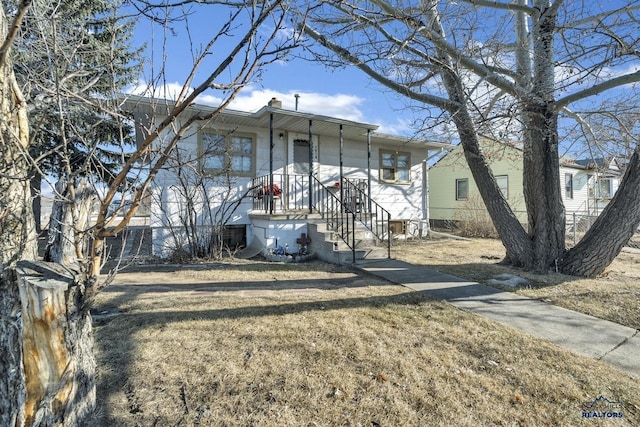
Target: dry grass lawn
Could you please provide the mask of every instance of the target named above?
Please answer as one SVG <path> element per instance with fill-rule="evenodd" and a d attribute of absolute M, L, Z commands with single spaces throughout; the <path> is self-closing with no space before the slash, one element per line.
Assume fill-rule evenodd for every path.
<path fill-rule="evenodd" d="M 640 386 L 637 380 L 602 363 L 576 355 L 516 331 L 351 269 L 314 262 L 298 265 L 237 261 L 193 267 L 172 267 L 121 274 L 114 284 L 97 297 L 96 350 L 98 362 L 98 410 L 95 425 L 112 426 L 473 426 L 640 425 Z M 622 402 L 623 419 L 582 419 L 582 405 L 600 396 Z M 469 268 L 479 262 L 464 259 Z"/>

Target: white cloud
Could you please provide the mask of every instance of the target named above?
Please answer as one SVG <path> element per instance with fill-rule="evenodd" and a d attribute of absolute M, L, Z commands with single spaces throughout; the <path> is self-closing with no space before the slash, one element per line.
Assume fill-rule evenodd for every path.
<path fill-rule="evenodd" d="M 229 107 L 236 110 L 254 112 L 267 105 L 270 100 L 275 97 L 281 101 L 284 109 L 295 110 L 296 106 L 296 99 L 294 95 L 298 94 L 298 111 L 317 114 L 357 121 L 366 121 L 360 107 L 363 103 L 364 99 L 355 95 L 347 94 L 334 94 L 314 92 L 294 91 L 283 92 L 264 88 L 258 89 L 249 85 L 239 93 Z M 176 82 L 153 88 L 142 81 L 128 89 L 127 93 L 143 96 L 149 96 L 153 94 L 154 97 L 166 99 L 175 99 L 182 90 L 182 85 Z M 197 103 L 214 106 L 218 105 L 222 102 L 222 98 L 206 92 L 197 98 Z"/>
<path fill-rule="evenodd" d="M 274 97 L 280 100 L 284 109 L 295 110 L 296 106 L 296 99 L 295 95 L 298 94 L 298 111 L 318 114 L 350 120 L 357 121 L 364 121 L 363 114 L 360 107 L 364 101 L 362 98 L 355 95 L 345 94 L 333 94 L 313 92 L 295 91 L 282 92 L 268 89 L 256 89 L 249 87 L 240 93 L 231 105 L 231 108 L 247 111 L 256 111 L 263 107 Z"/>

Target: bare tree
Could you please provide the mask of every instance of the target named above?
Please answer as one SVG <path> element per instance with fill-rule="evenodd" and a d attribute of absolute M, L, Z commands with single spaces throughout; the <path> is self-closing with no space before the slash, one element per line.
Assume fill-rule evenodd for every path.
<path fill-rule="evenodd" d="M 83 225 L 87 210 L 79 208 L 96 193 L 87 190 L 70 169 L 66 169 L 66 185 L 59 187 L 58 196 L 61 200 L 58 245 L 51 253 L 51 262 L 36 261 L 36 240 L 29 188 L 29 167 L 37 165 L 29 155 L 30 141 L 26 102 L 15 76 L 12 48 L 31 4 L 29 0 L 18 3 L 4 3 L 0 15 L 0 109 L 2 116 L 0 127 L 0 256 L 0 344 L 2 379 L 0 383 L 0 425 L 84 425 L 95 404 L 95 362 L 93 357 L 90 308 L 95 295 L 106 283 L 98 281 L 104 253 L 104 239 L 122 231 L 138 208 L 152 180 L 165 163 L 188 128 L 197 121 L 210 119 L 224 109 L 244 86 L 256 78 L 261 68 L 283 56 L 292 45 L 293 39 L 280 38 L 285 12 L 282 1 L 251 3 L 221 3 L 229 13 L 229 18 L 194 58 L 194 63 L 181 92 L 175 100 L 158 103 L 166 110 L 166 120 L 148 125 L 146 136 L 135 152 L 123 157 L 124 165 L 103 194 L 98 193 L 99 210 L 97 220 L 87 227 Z M 93 96 L 90 91 L 64 94 L 64 99 L 73 99 L 94 110 L 123 121 L 131 119 L 113 107 L 113 100 Z M 221 94 L 222 101 L 215 112 L 182 118 L 186 108 L 208 89 Z M 227 36 L 234 41 L 235 46 L 214 65 L 204 59 L 213 56 L 213 47 Z M 131 204 L 116 221 L 110 207 L 118 195 L 132 190 Z M 49 94 L 59 106 L 59 126 L 74 126 L 66 118 L 61 83 Z M 158 145 L 158 137 L 170 126 L 175 126 L 175 136 L 164 145 Z M 64 139 L 55 149 L 62 157 L 69 156 Z M 143 175 L 135 176 L 144 160 L 150 165 Z M 90 241 L 89 255 L 82 249 Z M 199 83 L 196 78 L 199 72 L 205 75 Z M 232 34 L 239 29 L 243 32 L 237 38 Z"/>
<path fill-rule="evenodd" d="M 214 173 L 207 171 L 203 166 L 206 157 L 213 155 L 217 157 L 221 154 L 220 150 L 205 150 L 197 154 L 177 148 L 165 165 L 165 171 L 172 177 L 173 185 L 163 188 L 152 194 L 154 204 L 161 211 L 151 214 L 157 217 L 169 236 L 163 240 L 163 245 L 160 250 L 174 260 L 181 262 L 200 258 L 219 259 L 224 255 L 224 251 L 234 249 L 227 246 L 224 238 L 226 227 L 239 206 L 254 189 L 241 191 L 237 188 L 231 167 L 226 167 Z"/>
<path fill-rule="evenodd" d="M 622 183 L 614 198 L 579 244 L 567 251 L 565 245 L 565 222 L 559 174 L 560 121 L 572 120 L 584 124 L 594 98 L 603 92 L 626 99 L 627 113 L 638 114 L 637 85 L 630 84 L 640 81 L 640 71 L 637 67 L 639 41 L 637 30 L 639 3 L 631 2 L 621 9 L 607 3 L 530 0 L 497 1 L 469 0 L 450 2 L 426 0 L 399 5 L 382 0 L 368 2 L 322 1 L 313 11 L 299 14 L 305 22 L 298 27 L 325 49 L 311 48 L 315 57 L 331 64 L 346 62 L 356 66 L 373 79 L 424 108 L 428 114 L 451 121 L 455 125 L 467 162 L 507 253 L 505 262 L 528 269 L 543 272 L 553 268 L 569 274 L 591 276 L 601 273 L 619 252 L 640 223 L 640 148 L 635 145 Z M 515 137 L 523 143 L 524 190 L 529 230 L 522 227 L 501 193 L 479 143 L 478 131 L 491 132 L 498 137 Z"/>

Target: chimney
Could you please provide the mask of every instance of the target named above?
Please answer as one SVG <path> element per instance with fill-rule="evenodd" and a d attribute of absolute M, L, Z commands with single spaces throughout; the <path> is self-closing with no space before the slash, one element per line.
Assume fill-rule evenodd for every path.
<path fill-rule="evenodd" d="M 278 99 L 274 97 L 269 101 L 268 106 L 275 108 L 282 108 L 282 101 L 278 100 Z"/>

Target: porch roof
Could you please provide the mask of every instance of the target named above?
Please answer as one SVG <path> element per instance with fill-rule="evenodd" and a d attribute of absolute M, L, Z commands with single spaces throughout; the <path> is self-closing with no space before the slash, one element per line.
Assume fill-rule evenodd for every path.
<path fill-rule="evenodd" d="M 273 113 L 273 129 L 304 134 L 309 134 L 309 121 L 312 120 L 312 133 L 316 135 L 337 137 L 339 133 L 339 126 L 342 125 L 344 139 L 367 144 L 367 134 L 369 130 L 372 143 L 419 146 L 428 149 L 450 149 L 454 147 L 450 144 L 430 141 L 409 137 L 379 133 L 374 132 L 379 126 L 374 124 L 343 119 L 317 114 L 291 110 L 270 106 L 265 106 L 256 112 L 248 112 L 230 109 L 226 109 L 207 123 L 230 124 L 236 126 L 242 126 L 269 129 L 270 117 Z M 127 95 L 124 104 L 124 108 L 139 114 L 163 116 L 173 107 L 173 103 L 168 100 L 155 99 L 134 95 Z M 186 116 L 203 115 L 216 111 L 216 107 L 201 104 L 193 104 L 184 112 Z"/>

